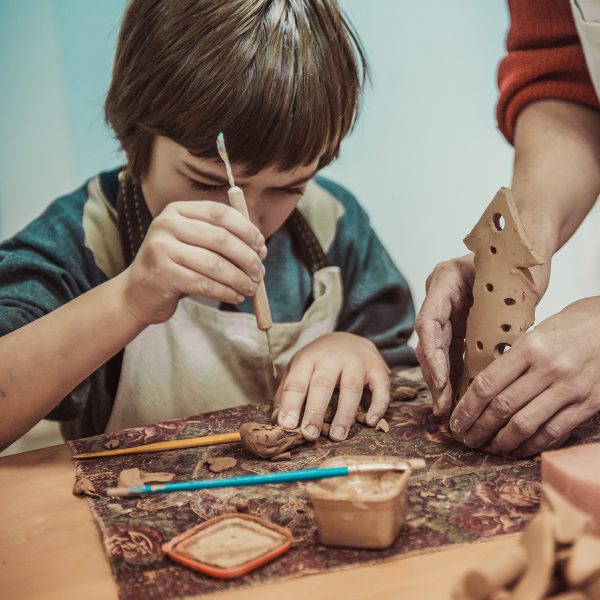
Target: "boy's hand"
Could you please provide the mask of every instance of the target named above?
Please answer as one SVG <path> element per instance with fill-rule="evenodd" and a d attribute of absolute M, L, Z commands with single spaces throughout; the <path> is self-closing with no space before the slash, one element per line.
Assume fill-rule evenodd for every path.
<path fill-rule="evenodd" d="M 339 384 L 340 391 L 337 410 L 330 429 L 330 438 L 337 441 L 345 439 L 357 413 L 365 385 L 372 391 L 372 399 L 367 414 L 367 423 L 374 427 L 383 416 L 390 401 L 389 369 L 373 343 L 356 335 L 342 332 L 334 332 L 322 336 L 298 352 L 290 362 L 275 395 L 274 404 L 278 414 L 278 424 L 287 429 L 297 428 L 302 408 L 306 400 L 301 430 L 306 439 L 313 440 L 319 437 L 325 414 L 335 388 Z"/>
<path fill-rule="evenodd" d="M 245 296 L 253 296 L 265 272 L 262 262 L 267 253 L 264 237 L 255 225 L 227 204 L 209 201 L 183 201 L 170 203 L 153 221 L 136 258 L 127 270 L 127 279 L 125 295 L 128 306 L 137 318 L 147 324 L 160 323 L 169 319 L 175 311 L 180 298 L 187 295 L 201 296 L 233 304 L 243 301 Z"/>

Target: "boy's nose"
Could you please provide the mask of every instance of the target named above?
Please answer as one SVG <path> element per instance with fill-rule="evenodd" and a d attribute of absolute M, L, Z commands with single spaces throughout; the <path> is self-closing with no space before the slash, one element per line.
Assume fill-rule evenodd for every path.
<path fill-rule="evenodd" d="M 261 212 L 259 208 L 259 197 L 255 194 L 250 193 L 246 193 L 245 196 L 250 220 L 255 225 L 260 228 L 261 224 L 262 217 Z"/>

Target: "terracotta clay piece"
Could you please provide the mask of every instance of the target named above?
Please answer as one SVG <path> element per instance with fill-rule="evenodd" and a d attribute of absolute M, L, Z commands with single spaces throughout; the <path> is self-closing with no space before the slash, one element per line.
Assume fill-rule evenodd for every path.
<path fill-rule="evenodd" d="M 510 600 L 577 599 L 600 599 L 600 539 L 591 534 L 592 519 L 573 505 L 549 485 L 543 484 L 542 493 L 542 503 L 539 511 L 526 528 L 517 546 L 465 574 L 452 592 L 453 600 L 493 600 L 503 597 Z"/>
<path fill-rule="evenodd" d="M 163 472 L 148 472 L 142 471 L 138 468 L 131 468 L 120 471 L 117 487 L 137 487 L 145 485 L 149 483 L 166 483 L 174 480 L 176 474 Z"/>
<path fill-rule="evenodd" d="M 220 456 L 218 457 L 208 457 L 206 460 L 209 470 L 214 473 L 220 473 L 232 468 L 237 465 L 237 461 L 235 458 L 226 456 Z"/>
<path fill-rule="evenodd" d="M 464 242 L 475 255 L 475 278 L 473 286 L 473 303 L 468 316 L 466 334 L 464 369 L 456 400 L 460 399 L 475 377 L 496 358 L 509 348 L 533 323 L 539 296 L 535 289 L 529 268 L 544 262 L 535 250 L 522 225 L 510 189 L 502 188 L 496 195 Z"/>
<path fill-rule="evenodd" d="M 299 428 L 291 430 L 287 430 L 277 425 L 273 425 L 249 422 L 242 425 L 239 430 L 242 443 L 249 452 L 257 456 L 264 458 L 271 458 L 279 455 L 306 442 Z"/>
<path fill-rule="evenodd" d="M 553 487 L 581 510 L 592 517 L 594 521 L 594 532 L 600 536 L 600 478 L 598 474 L 598 466 L 600 462 L 600 443 L 593 443 L 570 447 L 542 453 L 541 469 L 542 475 L 542 482 Z"/>
<path fill-rule="evenodd" d="M 90 480 L 82 476 L 76 476 L 73 488 L 73 494 L 78 495 L 84 495 L 100 497 L 100 495 L 96 493 L 94 486 Z"/>
<path fill-rule="evenodd" d="M 307 490 L 313 505 L 319 540 L 321 544 L 330 546 L 364 548 L 387 548 L 393 543 L 406 519 L 407 501 L 407 485 L 411 472 L 410 468 L 403 472 L 355 473 L 346 477 L 330 478 L 308 483 Z M 328 467 L 379 462 L 391 462 L 402 460 L 396 457 L 351 456 L 338 456 L 322 462 L 321 467 Z"/>

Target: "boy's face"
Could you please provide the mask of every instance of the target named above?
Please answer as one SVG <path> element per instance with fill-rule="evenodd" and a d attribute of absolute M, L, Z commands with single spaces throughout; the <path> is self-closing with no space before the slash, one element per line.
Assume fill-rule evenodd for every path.
<path fill-rule="evenodd" d="M 170 202 L 185 200 L 207 200 L 228 203 L 227 191 L 229 186 L 224 165 L 221 160 L 213 160 L 194 157 L 183 147 L 165 137 L 156 136 L 149 167 L 141 182 L 145 199 L 152 217 L 158 215 Z M 255 175 L 248 177 L 237 174 L 242 172 L 239 165 L 232 164 L 235 182 L 244 192 L 251 220 L 267 238 L 280 228 L 300 199 L 309 180 L 316 174 L 318 159 L 311 164 L 301 166 L 289 171 L 280 171 L 274 168 L 263 169 Z"/>

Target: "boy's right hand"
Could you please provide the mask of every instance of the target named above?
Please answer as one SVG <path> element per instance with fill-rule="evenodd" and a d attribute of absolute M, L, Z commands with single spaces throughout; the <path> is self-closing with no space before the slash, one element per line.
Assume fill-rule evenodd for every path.
<path fill-rule="evenodd" d="M 264 237 L 256 226 L 228 204 L 205 200 L 172 202 L 154 219 L 136 257 L 126 271 L 125 297 L 127 305 L 135 316 L 145 324 L 154 324 L 164 322 L 172 316 L 181 297 L 189 295 L 201 296 L 233 304 L 242 302 L 245 297 L 254 295 L 265 272 L 262 262 L 267 254 Z"/>

